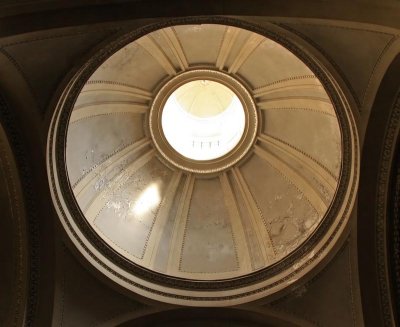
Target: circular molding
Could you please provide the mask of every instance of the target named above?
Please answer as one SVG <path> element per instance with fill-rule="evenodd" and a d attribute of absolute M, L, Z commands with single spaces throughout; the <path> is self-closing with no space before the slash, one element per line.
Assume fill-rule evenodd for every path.
<path fill-rule="evenodd" d="M 209 69 L 195 69 L 193 70 L 185 71 L 166 82 L 157 93 L 152 104 L 149 116 L 149 127 L 152 138 L 157 149 L 163 158 L 173 165 L 185 171 L 200 174 L 211 174 L 225 170 L 234 165 L 245 156 L 255 141 L 258 129 L 258 117 L 256 107 L 253 99 L 250 93 L 244 85 L 235 78 L 223 72 Z M 211 80 L 225 85 L 237 95 L 243 106 L 245 114 L 245 128 L 242 138 L 236 147 L 225 155 L 217 159 L 203 161 L 193 160 L 185 157 L 176 151 L 168 142 L 162 130 L 161 118 L 164 106 L 170 95 L 178 88 L 184 84 L 196 80 Z"/>
<path fill-rule="evenodd" d="M 78 250 L 97 270 L 122 287 L 138 294 L 160 301 L 182 305 L 199 306 L 222 306 L 238 304 L 258 299 L 282 290 L 306 275 L 324 260 L 342 237 L 352 210 L 358 184 L 359 158 L 358 138 L 352 112 L 344 93 L 331 74 L 321 63 L 316 54 L 307 50 L 307 44 L 299 44 L 288 36 L 282 36 L 277 28 L 271 26 L 265 28 L 235 19 L 219 17 L 174 18 L 173 19 L 141 28 L 120 38 L 94 55 L 78 72 L 69 83 L 59 101 L 53 117 L 48 137 L 47 158 L 50 185 L 53 201 L 64 229 Z M 342 166 L 335 198 L 315 232 L 298 248 L 276 264 L 244 276 L 223 280 L 199 281 L 167 276 L 144 268 L 127 260 L 102 241 L 88 223 L 78 205 L 72 191 L 65 165 L 65 156 L 66 140 L 69 118 L 75 102 L 82 88 L 92 74 L 107 58 L 127 44 L 150 32 L 169 26 L 202 23 L 232 25 L 255 32 L 273 40 L 287 48 L 308 66 L 320 81 L 331 99 L 338 119 L 342 137 Z M 237 161 L 243 157 L 239 155 Z"/>

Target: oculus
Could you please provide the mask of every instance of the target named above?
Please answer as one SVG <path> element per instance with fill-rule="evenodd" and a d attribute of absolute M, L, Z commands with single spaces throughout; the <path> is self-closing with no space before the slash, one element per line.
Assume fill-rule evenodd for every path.
<path fill-rule="evenodd" d="M 149 115 L 149 127 L 152 139 L 159 152 L 165 160 L 174 166 L 184 171 L 204 175 L 213 175 L 217 172 L 225 170 L 238 162 L 247 154 L 254 143 L 259 126 L 258 115 L 254 100 L 247 88 L 240 81 L 226 73 L 216 70 L 195 68 L 180 73 L 170 79 L 157 93 L 152 103 Z"/>
<path fill-rule="evenodd" d="M 219 158 L 231 151 L 241 140 L 245 126 L 245 116 L 243 107 L 239 99 L 234 92 L 222 84 L 209 80 L 196 80 L 184 84 L 175 90 L 168 98 L 163 109 L 161 121 L 162 129 L 165 137 L 170 145 L 180 154 L 190 159 L 197 160 L 207 160 Z"/>

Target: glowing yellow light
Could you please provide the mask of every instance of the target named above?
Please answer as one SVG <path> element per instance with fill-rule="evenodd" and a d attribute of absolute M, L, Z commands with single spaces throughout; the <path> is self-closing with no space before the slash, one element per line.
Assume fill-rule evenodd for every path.
<path fill-rule="evenodd" d="M 169 144 L 179 153 L 188 158 L 196 160 L 209 160 L 218 158 L 226 154 L 234 148 L 240 141 L 244 132 L 246 119 L 242 103 L 236 94 L 226 86 L 218 82 L 206 80 L 195 80 L 182 85 L 170 95 L 164 106 L 161 120 L 163 132 Z"/>
<path fill-rule="evenodd" d="M 141 215 L 147 212 L 148 212 L 156 207 L 160 201 L 160 197 L 159 190 L 157 184 L 152 184 L 146 188 L 136 201 L 131 209 L 131 212 L 135 215 Z"/>

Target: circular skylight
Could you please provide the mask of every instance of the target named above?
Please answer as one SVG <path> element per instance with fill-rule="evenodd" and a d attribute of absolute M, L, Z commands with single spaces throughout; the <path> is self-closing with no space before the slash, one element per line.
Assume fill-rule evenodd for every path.
<path fill-rule="evenodd" d="M 187 158 L 195 160 L 212 160 L 223 156 L 228 153 L 238 144 L 242 137 L 245 127 L 245 115 L 242 103 L 233 91 L 221 83 L 209 80 L 194 80 L 186 83 L 177 88 L 168 98 L 163 109 L 161 122 L 163 132 L 168 142 L 178 153 Z"/>

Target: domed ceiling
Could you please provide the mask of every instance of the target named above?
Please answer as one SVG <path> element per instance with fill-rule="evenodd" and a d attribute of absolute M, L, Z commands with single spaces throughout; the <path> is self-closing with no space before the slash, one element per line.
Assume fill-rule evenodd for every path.
<path fill-rule="evenodd" d="M 245 29 L 217 24 L 173 25 L 156 30 L 126 44 L 107 59 L 92 73 L 77 96 L 67 125 L 65 154 L 67 177 L 80 213 L 94 236 L 125 261 L 156 275 L 191 281 L 223 281 L 245 277 L 274 266 L 298 250 L 321 226 L 335 199 L 343 168 L 343 134 L 335 107 L 321 82 L 305 63 L 286 48 L 271 39 Z"/>

